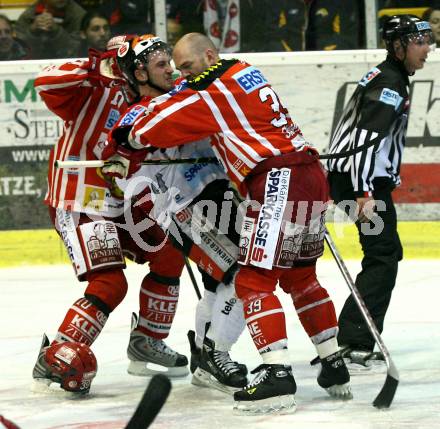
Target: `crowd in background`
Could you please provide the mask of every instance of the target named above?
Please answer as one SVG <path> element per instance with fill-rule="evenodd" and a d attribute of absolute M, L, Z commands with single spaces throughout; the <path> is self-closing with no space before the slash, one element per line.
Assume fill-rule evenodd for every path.
<path fill-rule="evenodd" d="M 366 47 L 365 32 L 365 11 L 364 0 L 166 0 L 168 39 L 171 45 L 182 35 L 189 32 L 204 32 L 213 40 L 222 52 L 264 52 L 347 49 L 361 49 Z M 0 60 L 40 59 L 51 58 L 85 57 L 89 48 L 104 49 L 107 41 L 114 35 L 132 33 L 142 34 L 155 32 L 154 17 L 154 0 L 40 0 L 29 3 L 15 21 L 8 18 L 8 8 L 0 8 Z M 378 26 L 391 13 L 413 13 L 430 22 L 437 42 L 440 46 L 440 0 L 378 0 Z"/>

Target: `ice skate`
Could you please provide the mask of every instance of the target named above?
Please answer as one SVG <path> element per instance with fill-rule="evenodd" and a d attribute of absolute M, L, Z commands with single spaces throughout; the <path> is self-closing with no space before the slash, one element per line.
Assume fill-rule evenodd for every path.
<path fill-rule="evenodd" d="M 162 340 L 150 337 L 135 329 L 137 325 L 137 317 L 133 312 L 132 319 L 132 328 L 127 353 L 128 358 L 130 361 L 127 372 L 132 375 L 143 376 L 151 376 L 158 373 L 163 373 L 170 377 L 182 377 L 189 374 L 188 367 L 188 360 L 185 355 L 180 354 L 172 349 Z"/>
<path fill-rule="evenodd" d="M 44 392 L 49 390 L 49 387 L 52 381 L 49 377 L 47 366 L 44 357 L 47 349 L 50 343 L 48 337 L 44 333 L 38 356 L 32 374 L 33 382 L 30 389 L 34 392 Z"/>
<path fill-rule="evenodd" d="M 320 360 L 321 366 L 317 380 L 319 385 L 327 391 L 330 396 L 346 400 L 353 398 L 349 382 L 350 380 L 350 375 L 339 350 L 335 353 Z"/>
<path fill-rule="evenodd" d="M 386 363 L 383 354 L 380 352 L 373 352 L 369 350 L 358 349 L 347 346 L 341 346 L 341 354 L 351 375 L 364 375 L 375 373 L 381 373 L 386 371 Z"/>
<path fill-rule="evenodd" d="M 292 373 L 292 369 L 290 365 L 270 364 L 262 364 L 250 373 L 257 374 L 253 381 L 243 389 L 234 393 L 234 412 L 238 414 L 247 414 L 251 415 L 276 413 L 281 414 L 290 414 L 295 412 L 296 408 L 295 396 L 296 390 L 296 383 Z"/>
<path fill-rule="evenodd" d="M 190 368 L 191 373 L 194 373 L 196 369 L 199 365 L 201 357 L 201 348 L 197 347 L 195 340 L 195 331 L 189 330 L 187 334 L 190 346 L 191 353 Z M 245 376 L 248 374 L 247 366 L 244 364 L 236 362 L 240 373 Z"/>
<path fill-rule="evenodd" d="M 226 393 L 231 393 L 246 386 L 247 382 L 247 370 L 245 365 L 233 361 L 227 351 L 220 351 L 215 349 L 215 342 L 205 337 L 203 348 L 200 357 L 199 365 L 194 371 L 191 383 L 198 386 L 210 387 Z"/>

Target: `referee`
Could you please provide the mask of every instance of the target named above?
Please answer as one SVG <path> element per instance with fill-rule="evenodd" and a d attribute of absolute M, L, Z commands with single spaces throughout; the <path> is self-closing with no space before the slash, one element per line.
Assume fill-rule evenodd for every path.
<path fill-rule="evenodd" d="M 397 15 L 389 18 L 382 29 L 382 34 L 387 50 L 386 60 L 374 67 L 360 80 L 354 93 L 344 110 L 332 137 L 329 150 L 330 154 L 337 154 L 361 147 L 364 149 L 351 156 L 328 160 L 327 166 L 332 198 L 336 204 L 346 201 L 339 207 L 344 208 L 356 222 L 363 252 L 362 269 L 356 279 L 356 284 L 379 331 L 383 330 L 384 320 L 396 279 L 399 262 L 403 255 L 402 248 L 398 234 L 396 212 L 392 197 L 392 190 L 401 183 L 399 175 L 405 141 L 409 103 L 409 76 L 414 75 L 415 71 L 423 67 L 434 40 L 429 23 L 411 15 Z M 354 369 L 368 369 L 374 361 L 384 360 L 380 353 L 373 353 L 374 340 L 351 295 L 346 301 L 339 317 L 339 328 L 338 341 L 343 351 L 343 356 L 350 361 L 348 366 Z M 349 206 L 356 209 L 350 211 Z M 373 215 L 377 217 L 371 222 Z"/>

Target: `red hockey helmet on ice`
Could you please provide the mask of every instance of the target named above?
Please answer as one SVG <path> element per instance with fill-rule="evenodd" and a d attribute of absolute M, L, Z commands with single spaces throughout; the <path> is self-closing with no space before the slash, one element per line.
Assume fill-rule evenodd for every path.
<path fill-rule="evenodd" d="M 88 393 L 91 383 L 97 372 L 97 361 L 91 349 L 86 344 L 71 342 L 65 342 L 54 344 L 48 347 L 45 354 L 45 359 L 48 369 L 50 379 L 59 383 L 64 390 L 73 392 L 84 393 Z"/>

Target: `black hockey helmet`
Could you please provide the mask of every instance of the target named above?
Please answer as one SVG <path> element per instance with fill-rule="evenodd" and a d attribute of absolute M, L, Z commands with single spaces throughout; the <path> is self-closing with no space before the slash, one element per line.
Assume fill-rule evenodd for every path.
<path fill-rule="evenodd" d="M 169 46 L 158 37 L 152 34 L 147 34 L 145 35 L 138 36 L 129 41 L 124 43 L 118 50 L 117 55 L 117 60 L 121 73 L 128 82 L 133 90 L 137 93 L 139 93 L 138 86 L 139 82 L 134 75 L 136 69 L 146 69 L 147 66 L 152 54 L 157 51 L 162 51 L 166 53 L 171 57 L 171 50 Z"/>
<path fill-rule="evenodd" d="M 381 33 L 386 45 L 386 49 L 391 53 L 394 54 L 393 41 L 399 39 L 405 48 L 411 42 L 416 42 L 427 43 L 432 46 L 435 42 L 434 36 L 431 28 L 429 22 L 421 20 L 421 19 L 414 15 L 407 15 L 393 15 L 386 20 L 382 28 Z"/>

